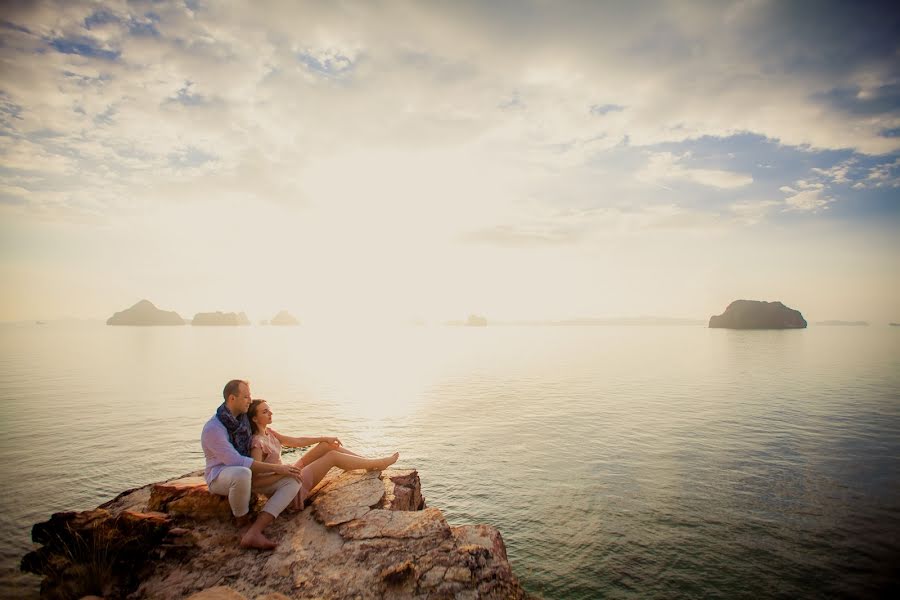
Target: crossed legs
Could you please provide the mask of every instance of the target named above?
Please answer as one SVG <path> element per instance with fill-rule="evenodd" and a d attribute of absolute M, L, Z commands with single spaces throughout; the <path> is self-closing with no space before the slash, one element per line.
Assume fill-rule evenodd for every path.
<path fill-rule="evenodd" d="M 310 464 L 330 451 L 333 451 L 354 456 L 361 456 L 343 447 L 325 442 L 320 442 L 307 451 L 300 459 L 295 462 L 295 466 L 302 468 Z"/>
<path fill-rule="evenodd" d="M 318 446 L 306 454 L 301 460 L 305 463 L 304 472 L 309 469 L 311 482 L 310 489 L 319 483 L 333 466 L 346 471 L 358 469 L 373 470 L 383 470 L 398 460 L 399 452 L 388 456 L 372 459 L 361 457 L 349 451 L 345 452 L 327 447 L 320 451 L 321 455 L 308 462 L 307 457 L 317 450 Z"/>

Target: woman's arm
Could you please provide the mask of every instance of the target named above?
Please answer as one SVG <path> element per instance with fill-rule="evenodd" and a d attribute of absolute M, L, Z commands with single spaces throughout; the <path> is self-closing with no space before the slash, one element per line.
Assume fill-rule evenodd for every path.
<path fill-rule="evenodd" d="M 304 447 L 323 442 L 338 446 L 342 445 L 340 441 L 337 437 L 321 436 L 323 437 L 295 437 L 283 435 L 272 429 L 270 429 L 282 445 L 288 447 Z"/>

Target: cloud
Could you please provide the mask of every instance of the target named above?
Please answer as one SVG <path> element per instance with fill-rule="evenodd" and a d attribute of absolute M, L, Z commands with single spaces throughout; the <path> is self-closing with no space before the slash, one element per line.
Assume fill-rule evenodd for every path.
<path fill-rule="evenodd" d="M 480 158 L 482 172 L 540 173 L 546 182 L 578 181 L 571 198 L 593 195 L 595 203 L 642 202 L 647 198 L 624 182 L 597 182 L 599 166 L 625 147 L 648 153 L 646 164 L 606 176 L 640 180 L 669 190 L 685 183 L 728 196 L 728 203 L 757 184 L 755 171 L 687 154 L 679 145 L 708 136 L 729 139 L 742 134 L 808 150 L 852 147 L 865 154 L 897 151 L 900 139 L 881 135 L 897 124 L 892 105 L 896 68 L 885 56 L 892 52 L 891 21 L 828 5 L 843 21 L 766 2 L 733 2 L 715 12 L 698 5 L 647 2 L 614 7 L 585 3 L 560 12 L 539 1 L 513 8 L 502 4 L 467 3 L 406 5 L 287 3 L 261 10 L 253 4 L 115 3 L 62 2 L 4 7 L 1 56 L 8 68 L 0 110 L 0 124 L 10 135 L 3 145 L 4 166 L 14 173 L 41 173 L 54 190 L 78 184 L 88 196 L 117 188 L 131 203 L 155 190 L 175 188 L 184 199 L 227 191 L 272 202 L 302 203 L 328 189 L 312 186 L 296 174 L 316 162 L 387 149 L 406 155 L 437 150 Z M 509 216 L 463 229 L 511 236 L 510 231 L 545 239 L 570 239 L 553 228 L 535 229 Z M 499 204 L 514 192 L 493 187 L 485 203 Z M 446 195 L 422 192 L 419 201 L 433 204 Z M 547 193 L 547 203 L 575 201 Z M 840 23 L 847 35 L 826 38 Z M 72 212 L 83 195 L 69 197 Z M 841 177 L 837 169 L 821 179 Z M 441 173 L 438 162 L 425 170 Z"/>
<path fill-rule="evenodd" d="M 680 180 L 714 188 L 725 189 L 739 188 L 751 184 L 753 180 L 752 176 L 730 171 L 687 167 L 682 164 L 690 158 L 689 154 L 678 156 L 670 152 L 650 154 L 648 163 L 645 168 L 638 173 L 638 178 L 652 183 L 669 182 Z"/>
<path fill-rule="evenodd" d="M 856 168 L 856 159 L 850 159 L 826 169 L 820 168 L 813 168 L 812 172 L 825 178 L 831 182 L 839 184 L 844 184 L 851 183 L 850 173 Z"/>
<path fill-rule="evenodd" d="M 858 182 L 865 187 L 873 187 L 877 188 L 886 187 L 895 188 L 900 187 L 900 158 L 896 158 L 893 162 L 881 164 L 874 167 L 870 170 L 864 182 Z"/>
<path fill-rule="evenodd" d="M 829 204 L 833 202 L 833 198 L 826 197 L 822 189 L 809 189 L 801 191 L 782 189 L 791 195 L 784 199 L 785 211 L 816 212 L 827 209 Z"/>

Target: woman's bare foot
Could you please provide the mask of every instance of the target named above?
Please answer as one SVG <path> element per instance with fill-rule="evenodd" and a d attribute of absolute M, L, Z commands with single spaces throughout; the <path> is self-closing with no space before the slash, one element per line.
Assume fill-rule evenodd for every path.
<path fill-rule="evenodd" d="M 272 550 L 278 545 L 267 538 L 262 533 L 254 531 L 252 528 L 246 533 L 245 533 L 240 542 L 240 546 L 243 548 L 253 548 L 263 550 Z"/>
<path fill-rule="evenodd" d="M 398 460 L 399 456 L 399 452 L 395 452 L 395 453 L 389 456 L 379 459 L 375 459 L 373 467 L 368 470 L 383 470 L 393 464 Z"/>

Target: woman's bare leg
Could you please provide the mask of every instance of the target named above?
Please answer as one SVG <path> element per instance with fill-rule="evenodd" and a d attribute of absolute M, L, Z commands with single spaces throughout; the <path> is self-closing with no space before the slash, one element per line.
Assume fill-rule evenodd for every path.
<path fill-rule="evenodd" d="M 365 469 L 370 470 L 383 470 L 395 462 L 399 458 L 399 453 L 384 457 L 374 459 L 370 459 L 334 451 L 330 451 L 304 467 L 311 470 L 312 488 L 320 482 L 332 467 L 337 467 L 343 470 Z"/>
<path fill-rule="evenodd" d="M 295 462 L 295 466 L 301 467 L 301 468 L 310 464 L 330 451 L 334 451 L 345 454 L 359 457 L 361 456 L 341 446 L 331 444 L 324 442 L 320 442 L 305 453 L 300 459 Z"/>

